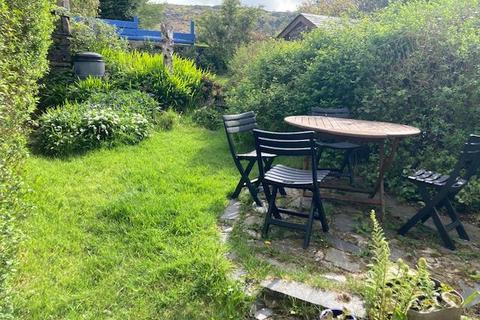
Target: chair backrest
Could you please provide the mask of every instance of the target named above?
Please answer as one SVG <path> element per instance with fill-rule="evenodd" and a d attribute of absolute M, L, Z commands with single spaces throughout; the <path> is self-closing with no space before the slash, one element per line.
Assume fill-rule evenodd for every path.
<path fill-rule="evenodd" d="M 464 179 L 468 181 L 472 176 L 476 174 L 480 166 L 480 135 L 470 135 L 468 140 L 465 144 L 458 161 L 456 166 L 451 175 L 460 176 Z"/>
<path fill-rule="evenodd" d="M 262 159 L 262 153 L 274 154 L 278 156 L 306 156 L 311 157 L 312 164 L 316 163 L 316 151 L 315 134 L 313 131 L 297 132 L 284 132 L 280 133 L 254 129 L 253 132 L 255 139 L 255 143 L 257 155 L 257 160 L 259 168 L 260 177 L 263 177 L 265 173 L 264 161 Z M 312 165 L 312 173 L 313 181 L 316 181 L 317 177 L 317 171 L 314 165 Z"/>
<path fill-rule="evenodd" d="M 223 121 L 229 147 L 231 152 L 234 157 L 236 156 L 236 152 L 234 142 L 233 144 L 232 134 L 234 134 L 251 131 L 257 128 L 255 112 L 251 111 L 241 114 L 223 115 Z"/>
<path fill-rule="evenodd" d="M 311 110 L 311 115 L 316 116 L 323 116 L 341 118 L 350 118 L 350 112 L 348 108 L 327 108 L 313 107 Z"/>

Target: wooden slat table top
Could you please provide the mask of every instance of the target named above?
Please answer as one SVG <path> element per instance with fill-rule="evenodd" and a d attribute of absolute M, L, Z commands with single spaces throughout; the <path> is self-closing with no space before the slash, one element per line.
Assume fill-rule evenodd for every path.
<path fill-rule="evenodd" d="M 318 116 L 290 116 L 283 119 L 290 125 L 305 129 L 336 136 L 372 139 L 381 139 L 405 137 L 417 135 L 421 133 L 421 132 L 418 128 L 406 125 L 384 122 L 362 120 L 341 118 Z"/>

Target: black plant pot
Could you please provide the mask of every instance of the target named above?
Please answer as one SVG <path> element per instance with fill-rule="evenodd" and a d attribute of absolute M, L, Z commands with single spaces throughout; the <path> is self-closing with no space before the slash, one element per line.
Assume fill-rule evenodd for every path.
<path fill-rule="evenodd" d="M 342 310 L 337 310 L 327 309 L 323 311 L 320 316 L 320 320 L 324 318 L 328 313 L 332 312 L 334 317 L 334 319 L 336 319 L 340 316 L 344 314 Z M 349 320 L 357 320 L 356 316 L 348 315 L 346 319 Z"/>

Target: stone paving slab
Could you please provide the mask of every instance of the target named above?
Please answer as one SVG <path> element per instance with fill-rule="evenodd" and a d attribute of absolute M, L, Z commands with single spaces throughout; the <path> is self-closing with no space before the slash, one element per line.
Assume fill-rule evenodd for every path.
<path fill-rule="evenodd" d="M 240 210 L 241 204 L 239 201 L 235 200 L 230 200 L 230 202 L 220 219 L 221 222 L 232 224 L 234 222 L 240 217 Z"/>
<path fill-rule="evenodd" d="M 268 290 L 279 293 L 320 306 L 324 308 L 339 309 L 347 309 L 353 314 L 359 317 L 364 317 L 366 313 L 363 302 L 358 296 L 327 290 L 314 288 L 302 283 L 285 281 L 280 279 L 276 279 L 272 280 L 262 281 L 261 286 Z"/>
<path fill-rule="evenodd" d="M 325 260 L 331 263 L 335 266 L 342 269 L 352 273 L 357 273 L 361 271 L 361 265 L 355 261 L 350 256 L 350 255 L 343 251 L 339 250 L 335 248 L 329 248 L 326 253 Z M 355 259 L 358 261 L 360 259 Z"/>

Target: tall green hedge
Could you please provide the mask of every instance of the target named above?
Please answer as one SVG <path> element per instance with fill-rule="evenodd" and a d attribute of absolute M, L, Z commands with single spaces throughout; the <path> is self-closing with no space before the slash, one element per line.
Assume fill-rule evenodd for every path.
<path fill-rule="evenodd" d="M 308 113 L 312 106 L 335 107 L 345 106 L 350 108 L 356 118 L 390 121 L 418 126 L 422 131 L 422 136 L 404 142 L 389 177 L 389 189 L 408 197 L 414 196 L 414 189 L 401 178 L 403 169 L 415 165 L 447 173 L 454 165 L 462 144 L 470 133 L 480 132 L 480 0 L 434 0 L 430 1 L 411 1 L 406 4 L 393 4 L 386 9 L 355 22 L 320 29 L 312 33 L 301 42 L 291 43 L 273 43 L 255 56 L 246 65 L 238 63 L 234 71 L 235 85 L 230 92 L 228 103 L 234 111 L 256 110 L 261 125 L 268 129 L 288 129 L 282 118 L 287 115 Z M 461 194 L 459 200 L 472 209 L 480 208 L 480 183 L 474 181 L 468 191 Z M 246 58 L 239 55 L 239 61 Z"/>
<path fill-rule="evenodd" d="M 50 35 L 53 28 L 51 11 L 52 3 L 48 0 L 0 0 L 0 318 L 12 318 L 12 307 L 9 297 L 9 283 L 14 266 L 15 250 L 18 235 L 15 229 L 15 220 L 22 214 L 24 209 L 21 199 L 22 182 L 20 177 L 22 161 L 25 155 L 25 129 L 29 116 L 35 105 L 37 88 L 36 82 L 48 68 L 46 56 L 50 42 Z"/>

